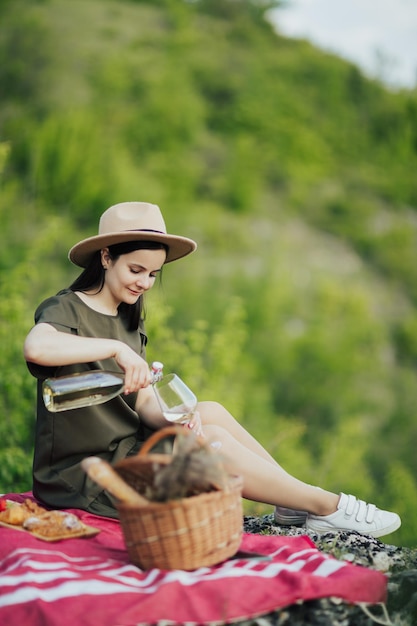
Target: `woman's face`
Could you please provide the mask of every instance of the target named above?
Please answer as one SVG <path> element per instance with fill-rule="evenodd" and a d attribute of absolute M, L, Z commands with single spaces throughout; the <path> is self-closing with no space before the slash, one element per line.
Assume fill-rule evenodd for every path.
<path fill-rule="evenodd" d="M 110 256 L 107 248 L 102 250 L 102 263 L 105 270 L 105 277 L 104 288 L 109 294 L 117 307 L 122 302 L 129 304 L 135 304 L 139 297 L 151 288 L 166 259 L 166 254 L 165 250 L 148 250 L 144 249 L 136 250 L 126 254 L 120 255 L 116 260 L 112 260 Z"/>

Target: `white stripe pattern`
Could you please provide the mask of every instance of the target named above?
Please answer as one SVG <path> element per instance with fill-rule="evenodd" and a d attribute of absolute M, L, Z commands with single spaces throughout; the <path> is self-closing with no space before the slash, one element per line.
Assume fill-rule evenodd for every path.
<path fill-rule="evenodd" d="M 9 554 L 1 564 L 1 581 L 0 608 L 40 600 L 50 603 L 62 599 L 83 596 L 99 596 L 130 593 L 151 594 L 164 585 L 176 582 L 184 586 L 192 586 L 207 580 L 235 579 L 243 577 L 251 577 L 255 579 L 270 579 L 278 576 L 283 572 L 300 572 L 305 568 L 309 575 L 320 577 L 328 577 L 344 567 L 347 563 L 331 559 L 314 549 L 308 549 L 290 554 L 284 562 L 249 560 L 230 560 L 216 568 L 202 568 L 189 572 L 180 570 L 164 571 L 154 569 L 144 572 L 132 565 L 126 565 L 114 560 L 95 557 L 72 557 L 56 550 L 18 549 Z"/>

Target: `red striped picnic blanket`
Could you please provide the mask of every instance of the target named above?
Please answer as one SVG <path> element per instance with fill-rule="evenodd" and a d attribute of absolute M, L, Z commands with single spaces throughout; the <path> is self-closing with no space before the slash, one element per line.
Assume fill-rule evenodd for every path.
<path fill-rule="evenodd" d="M 377 603 L 386 601 L 386 578 L 382 573 L 341 561 L 320 552 L 307 536 L 287 537 L 244 534 L 238 556 L 213 567 L 206 567 L 188 572 L 180 570 L 167 571 L 155 569 L 144 571 L 129 563 L 119 522 L 72 509 L 84 523 L 101 529 L 100 534 L 90 538 L 69 539 L 54 543 L 47 543 L 21 531 L 0 527 L 0 624 L 29 623 L 34 626 L 128 626 L 151 624 L 224 624 L 265 614 L 297 602 L 333 596 L 352 603 Z M 266 558 L 251 558 L 243 553 L 256 553 Z M 22 495 L 7 495 L 9 499 L 22 500 Z"/>

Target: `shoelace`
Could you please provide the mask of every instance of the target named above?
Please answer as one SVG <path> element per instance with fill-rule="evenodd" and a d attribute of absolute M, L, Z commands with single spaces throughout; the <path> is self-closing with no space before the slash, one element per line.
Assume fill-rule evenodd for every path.
<path fill-rule="evenodd" d="M 350 516 L 355 515 L 355 519 L 359 522 L 365 521 L 368 523 L 373 523 L 377 509 L 375 505 L 366 503 L 362 500 L 357 499 L 355 496 L 349 495 L 347 503 L 345 509 L 345 514 L 350 517 Z"/>

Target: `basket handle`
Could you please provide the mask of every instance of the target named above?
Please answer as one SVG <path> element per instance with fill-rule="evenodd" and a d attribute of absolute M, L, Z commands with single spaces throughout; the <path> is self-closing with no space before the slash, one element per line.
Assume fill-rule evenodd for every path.
<path fill-rule="evenodd" d="M 121 502 L 131 505 L 139 505 L 143 506 L 148 504 L 148 500 L 135 490 L 121 478 L 109 463 L 99 457 L 91 456 L 83 459 L 81 466 L 91 479 Z"/>
<path fill-rule="evenodd" d="M 144 443 L 140 449 L 137 455 L 138 457 L 142 457 L 146 455 L 159 441 L 169 436 L 177 436 L 181 434 L 186 434 L 186 436 L 191 436 L 193 433 L 187 429 L 182 426 L 172 425 L 161 429 L 152 434 Z M 196 439 L 203 445 L 204 440 L 201 436 Z"/>

